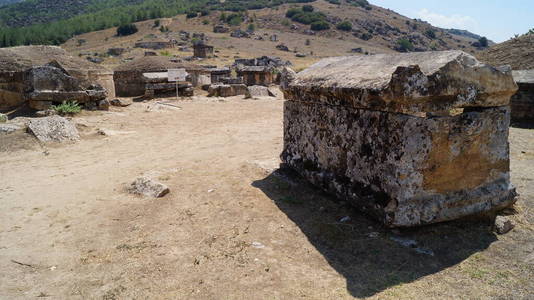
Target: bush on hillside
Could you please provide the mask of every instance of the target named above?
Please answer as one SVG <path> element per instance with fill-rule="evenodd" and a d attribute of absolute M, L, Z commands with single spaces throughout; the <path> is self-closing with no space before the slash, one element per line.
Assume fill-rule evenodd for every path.
<path fill-rule="evenodd" d="M 311 5 L 305 5 L 302 7 L 302 11 L 307 12 L 312 12 L 314 11 L 314 7 Z"/>
<path fill-rule="evenodd" d="M 186 18 L 188 19 L 197 17 L 198 15 L 198 13 L 196 12 L 190 12 L 186 14 Z"/>
<path fill-rule="evenodd" d="M 431 29 L 429 29 L 425 31 L 424 35 L 431 39 L 435 39 L 436 38 L 436 34 L 435 30 Z"/>
<path fill-rule="evenodd" d="M 413 50 L 413 45 L 409 40 L 405 39 L 400 39 L 397 41 L 397 45 L 396 50 L 402 52 L 408 52 Z"/>
<path fill-rule="evenodd" d="M 122 25 L 117 28 L 117 36 L 125 36 L 134 34 L 139 31 L 138 30 L 135 24 L 125 24 L 127 25 Z"/>
<path fill-rule="evenodd" d="M 330 27 L 329 23 L 325 21 L 317 21 L 312 23 L 310 28 L 315 31 L 328 30 Z"/>
<path fill-rule="evenodd" d="M 348 21 L 344 21 L 340 23 L 335 27 L 339 30 L 346 31 L 351 31 L 352 29 L 352 23 L 351 23 Z"/>
<path fill-rule="evenodd" d="M 484 47 L 488 47 L 489 43 L 488 44 L 488 39 L 485 37 L 481 37 L 478 41 L 478 42 L 480 46 L 481 47 L 486 48 Z"/>

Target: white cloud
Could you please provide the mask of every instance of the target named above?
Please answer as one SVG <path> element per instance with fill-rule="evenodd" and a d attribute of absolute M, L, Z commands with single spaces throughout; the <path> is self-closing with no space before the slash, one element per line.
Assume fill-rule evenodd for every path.
<path fill-rule="evenodd" d="M 453 28 L 460 29 L 475 30 L 478 28 L 478 24 L 476 20 L 469 16 L 465 16 L 457 14 L 452 15 L 448 16 L 432 12 L 425 8 L 423 8 L 417 12 L 417 16 L 421 19 L 430 23 L 435 26 L 445 28 Z"/>

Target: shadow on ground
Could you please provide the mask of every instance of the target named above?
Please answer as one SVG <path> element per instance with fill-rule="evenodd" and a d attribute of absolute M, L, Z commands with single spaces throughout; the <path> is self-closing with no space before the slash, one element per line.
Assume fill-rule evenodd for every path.
<path fill-rule="evenodd" d="M 302 231 L 308 239 L 338 273 L 345 277 L 348 291 L 355 297 L 368 297 L 399 284 L 412 282 L 422 277 L 439 272 L 462 261 L 477 252 L 486 249 L 496 238 L 490 229 L 490 222 L 485 219 L 456 221 L 410 229 L 396 230 L 386 229 L 376 222 L 359 213 L 343 202 L 332 198 L 309 184 L 295 174 L 278 170 L 261 180 L 253 182 L 253 186 L 262 190 Z M 418 244 L 402 245 L 393 239 L 415 240 Z M 351 217 L 349 222 L 339 222 L 346 216 Z"/>

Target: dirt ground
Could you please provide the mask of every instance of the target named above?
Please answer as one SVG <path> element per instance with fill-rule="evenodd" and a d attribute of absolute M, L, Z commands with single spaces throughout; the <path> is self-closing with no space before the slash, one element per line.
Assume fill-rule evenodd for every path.
<path fill-rule="evenodd" d="M 507 235 L 494 235 L 488 219 L 464 220 L 400 231 L 386 229 L 354 210 L 322 193 L 291 174 L 275 171 L 282 146 L 282 103 L 281 99 L 247 100 L 232 98 L 222 101 L 200 97 L 193 100 L 172 102 L 175 106 L 140 103 L 106 112 L 85 113 L 73 119 L 82 131 L 82 141 L 66 145 L 39 145 L 29 137 L 21 137 L 16 147 L 5 146 L 0 158 L 0 299 L 47 297 L 53 299 L 347 299 L 358 298 L 389 299 L 531 299 L 534 288 L 534 129 L 511 128 L 512 180 L 521 195 L 516 207 L 508 212 L 517 227 Z M 140 174 L 149 174 L 168 185 L 172 191 L 162 199 L 151 199 L 130 195 L 124 189 Z M 406 247 L 397 241 L 413 240 L 418 244 Z M 347 215 L 351 221 L 340 222 Z"/>

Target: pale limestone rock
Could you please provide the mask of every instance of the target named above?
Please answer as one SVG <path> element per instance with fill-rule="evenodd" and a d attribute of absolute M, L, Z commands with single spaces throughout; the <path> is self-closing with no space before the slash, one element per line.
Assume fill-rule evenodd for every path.
<path fill-rule="evenodd" d="M 512 230 L 515 226 L 509 218 L 505 216 L 496 216 L 495 223 L 495 231 L 499 234 L 505 234 Z"/>
<path fill-rule="evenodd" d="M 170 191 L 167 186 L 148 177 L 139 177 L 130 185 L 130 192 L 135 194 L 144 195 L 144 196 L 157 198 L 165 196 Z"/>
<path fill-rule="evenodd" d="M 245 98 L 250 98 L 265 97 L 269 97 L 270 95 L 268 88 L 264 86 L 252 85 L 254 86 L 249 86 L 247 87 L 247 91 L 245 95 Z"/>
<path fill-rule="evenodd" d="M 52 116 L 33 119 L 29 121 L 28 126 L 28 131 L 35 135 L 38 140 L 42 142 L 54 142 L 77 141 L 80 137 L 75 125 L 68 120 L 60 116 Z"/>

